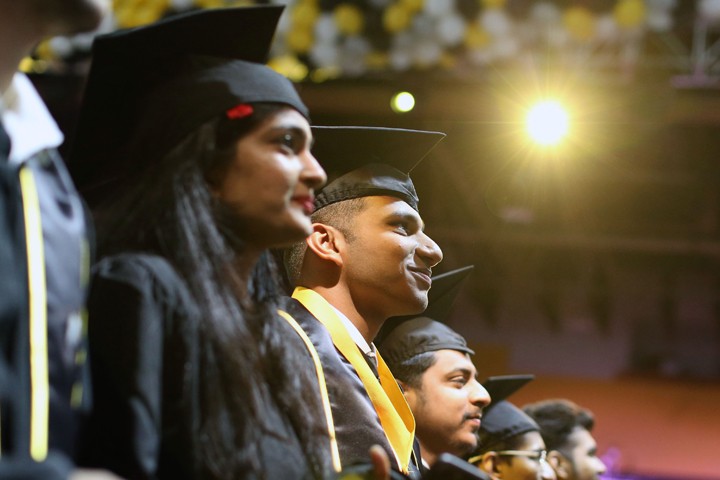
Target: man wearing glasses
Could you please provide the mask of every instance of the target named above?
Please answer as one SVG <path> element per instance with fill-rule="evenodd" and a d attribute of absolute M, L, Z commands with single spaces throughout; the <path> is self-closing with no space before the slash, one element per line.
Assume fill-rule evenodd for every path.
<path fill-rule="evenodd" d="M 549 452 L 549 460 L 556 473 L 558 480 L 597 480 L 607 469 L 602 461 L 597 455 L 597 444 L 591 433 L 594 423 L 594 417 L 591 412 L 580 407 L 571 401 L 562 399 L 552 399 L 527 405 L 522 409 L 537 422 L 541 429 L 541 433 Z"/>
<path fill-rule="evenodd" d="M 547 461 L 547 452 L 538 424 L 522 411 L 507 401 L 502 401 L 489 405 L 484 412 L 479 433 L 479 445 L 468 461 L 475 465 L 496 480 L 556 480 L 556 474 Z"/>

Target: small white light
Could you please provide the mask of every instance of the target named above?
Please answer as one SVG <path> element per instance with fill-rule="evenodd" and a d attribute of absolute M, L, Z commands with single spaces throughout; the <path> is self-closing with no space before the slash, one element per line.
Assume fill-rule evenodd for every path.
<path fill-rule="evenodd" d="M 394 112 L 399 113 L 406 113 L 412 110 L 415 105 L 415 101 L 414 97 L 411 93 L 407 92 L 400 92 L 395 94 L 392 98 L 391 103 L 391 107 Z"/>

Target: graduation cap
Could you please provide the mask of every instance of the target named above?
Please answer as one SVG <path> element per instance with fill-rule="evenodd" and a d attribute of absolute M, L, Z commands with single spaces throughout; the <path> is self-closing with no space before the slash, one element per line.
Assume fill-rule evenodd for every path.
<path fill-rule="evenodd" d="M 89 188 L 104 189 L 105 183 L 120 179 L 142 167 L 142 163 L 160 159 L 200 125 L 240 104 L 266 102 L 290 105 L 307 117 L 308 112 L 290 81 L 261 63 L 266 61 L 282 6 L 255 7 L 202 10 L 171 17 L 150 25 L 98 36 L 93 46 L 93 57 L 70 162 L 71 169 L 80 190 L 86 193 Z"/>
<path fill-rule="evenodd" d="M 325 187 L 318 192 L 315 201 L 316 210 L 337 202 L 369 196 L 392 196 L 402 199 L 417 211 L 418 197 L 409 174 L 428 154 L 441 139 L 445 138 L 445 133 L 437 132 L 378 127 L 368 127 L 325 126 L 312 128 L 315 139 L 313 153 L 328 174 L 329 180 Z"/>
<path fill-rule="evenodd" d="M 492 403 L 485 408 L 486 411 L 490 409 L 494 403 L 499 402 L 506 399 L 515 392 L 534 379 L 536 377 L 531 374 L 522 374 L 518 375 L 511 375 L 493 376 L 489 377 L 482 383 L 484 387 L 490 395 Z"/>
<path fill-rule="evenodd" d="M 464 338 L 449 327 L 444 323 L 466 277 L 473 270 L 474 266 L 467 266 L 434 277 L 428 296 L 428 306 L 422 314 L 398 317 L 394 317 L 387 320 L 381 329 L 374 342 L 385 360 L 390 364 L 396 364 L 423 353 L 447 349 L 454 350 L 473 355 L 474 351 L 469 348 Z"/>
<path fill-rule="evenodd" d="M 495 448 L 501 443 L 518 435 L 534 431 L 540 431 L 538 424 L 529 416 L 519 408 L 505 400 L 494 402 L 488 407 L 483 412 L 480 429 L 478 433 L 479 439 L 478 447 L 473 455 L 468 461 L 471 463 L 480 455 Z"/>

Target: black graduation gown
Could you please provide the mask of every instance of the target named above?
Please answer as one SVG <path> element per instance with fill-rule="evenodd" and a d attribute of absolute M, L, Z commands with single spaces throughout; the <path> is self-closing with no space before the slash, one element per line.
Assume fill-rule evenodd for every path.
<path fill-rule="evenodd" d="M 40 239 L 45 257 L 32 256 L 44 259 L 45 285 L 41 293 L 29 286 L 23 201 L 19 178 L 21 165 L 8 163 L 4 151 L 0 156 L 0 406 L 3 455 L 0 464 L 0 478 L 66 478 L 71 468 L 79 412 L 88 406 L 88 387 L 85 383 L 84 343 L 81 314 L 85 291 L 81 273 L 89 260 L 83 253 L 87 253 L 85 212 L 62 161 L 55 150 L 44 150 L 24 163 L 22 168 L 30 168 L 37 189 L 38 213 L 42 230 Z M 31 391 L 30 372 L 29 302 L 31 289 L 36 297 L 40 293 L 47 299 L 44 307 L 46 318 L 45 342 L 48 373 L 47 384 L 41 380 L 38 392 L 47 388 L 49 422 L 47 426 L 48 457 L 41 464 L 30 460 Z"/>
<path fill-rule="evenodd" d="M 90 316 L 89 329 L 91 364 L 95 408 L 81 437 L 80 459 L 83 465 L 107 468 L 129 479 L 183 479 L 210 478 L 207 473 L 200 470 L 192 446 L 192 425 L 200 420 L 197 388 L 203 377 L 198 368 L 199 348 L 198 336 L 192 327 L 197 321 L 187 321 L 200 314 L 184 282 L 165 259 L 157 256 L 126 254 L 104 259 L 95 267 L 88 306 Z M 263 438 L 261 461 L 268 479 L 299 479 L 307 477 L 307 465 L 296 437 L 279 411 L 268 404 L 269 420 L 279 435 L 287 440 L 268 435 Z M 290 329 L 289 334 L 300 340 Z"/>
<path fill-rule="evenodd" d="M 328 330 L 297 300 L 290 298 L 285 305 L 285 309 L 300 325 L 313 343 L 319 356 L 324 371 L 328 395 L 331 406 L 338 447 L 343 468 L 357 464 L 368 463 L 368 450 L 373 445 L 379 445 L 385 449 L 395 470 L 398 466 L 393 460 L 395 456 L 380 422 L 378 415 L 357 372 L 347 359 L 338 353 Z M 420 474 L 411 469 L 411 475 L 415 477 Z"/>

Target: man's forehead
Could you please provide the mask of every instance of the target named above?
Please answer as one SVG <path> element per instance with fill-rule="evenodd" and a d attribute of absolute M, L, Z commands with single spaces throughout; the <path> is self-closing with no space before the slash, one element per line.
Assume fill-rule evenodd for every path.
<path fill-rule="evenodd" d="M 475 367 L 468 353 L 452 349 L 443 349 L 435 351 L 436 359 L 436 365 L 439 365 L 448 371 L 457 370 L 468 370 L 473 376 L 477 373 Z"/>

